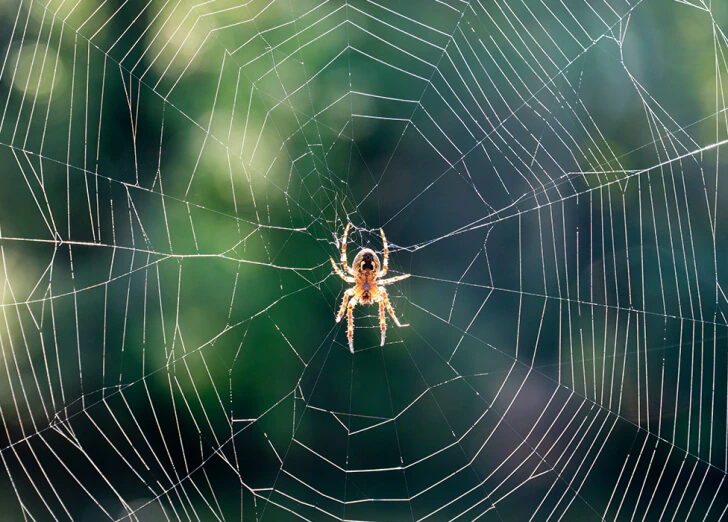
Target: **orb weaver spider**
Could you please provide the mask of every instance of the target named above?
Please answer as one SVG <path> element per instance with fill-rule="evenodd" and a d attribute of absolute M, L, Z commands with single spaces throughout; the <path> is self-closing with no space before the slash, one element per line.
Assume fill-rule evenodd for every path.
<path fill-rule="evenodd" d="M 383 263 L 380 271 L 380 260 L 374 251 L 368 248 L 361 249 L 355 257 L 351 268 L 347 264 L 346 245 L 347 237 L 351 224 L 348 224 L 342 237 L 341 256 L 341 263 L 343 270 L 330 258 L 335 273 L 345 281 L 356 285 L 345 291 L 341 305 L 336 317 L 336 323 L 341 321 L 345 312 L 347 313 L 347 334 L 350 351 L 354 354 L 353 339 L 354 328 L 353 309 L 358 304 L 379 304 L 379 320 L 381 332 L 381 346 L 385 344 L 386 331 L 385 308 L 398 327 L 406 327 L 410 325 L 400 323 L 393 310 L 384 286 L 409 278 L 412 274 L 405 274 L 385 279 L 379 279 L 387 274 L 389 257 L 388 244 L 382 228 L 380 232 L 383 243 Z"/>

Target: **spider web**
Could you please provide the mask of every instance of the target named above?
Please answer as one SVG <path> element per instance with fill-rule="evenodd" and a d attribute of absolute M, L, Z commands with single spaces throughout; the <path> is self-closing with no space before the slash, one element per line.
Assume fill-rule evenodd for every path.
<path fill-rule="evenodd" d="M 721 520 L 728 509 L 728 364 L 726 354 L 725 234 L 722 148 L 727 142 L 725 7 L 710 2 L 477 0 L 378 1 L 353 0 L 12 0 L 0 3 L 0 269 L 2 289 L 0 408 L 0 499 L 5 520 Z M 349 354 L 344 327 L 333 320 L 346 286 L 329 267 L 350 222 L 349 254 L 367 246 L 381 252 L 380 226 L 390 241 L 390 275 L 413 274 L 390 288 L 394 308 L 407 329 L 388 324 L 386 345 L 380 349 L 376 306 L 356 308 L 355 354 Z"/>

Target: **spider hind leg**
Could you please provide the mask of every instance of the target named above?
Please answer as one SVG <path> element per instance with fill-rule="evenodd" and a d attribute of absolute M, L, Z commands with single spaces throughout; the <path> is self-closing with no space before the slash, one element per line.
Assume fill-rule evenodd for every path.
<path fill-rule="evenodd" d="M 346 310 L 349 299 L 353 293 L 355 289 L 349 289 L 344 292 L 344 294 L 341 305 L 336 317 L 336 323 L 340 322 L 343 317 Z"/>
<path fill-rule="evenodd" d="M 354 330 L 353 315 L 353 310 L 356 305 L 358 300 L 356 296 L 353 296 L 349 302 L 347 308 L 347 334 L 350 351 L 353 355 L 354 352 L 353 339 Z"/>
<path fill-rule="evenodd" d="M 395 314 L 388 297 L 388 294 L 385 289 L 381 289 L 381 298 L 385 306 L 387 311 L 392 318 L 395 323 L 398 327 L 406 327 L 410 324 L 404 324 L 399 321 Z"/>
<path fill-rule="evenodd" d="M 381 333 L 381 341 L 380 346 L 384 346 L 386 337 L 386 322 L 385 307 L 384 300 L 380 299 L 379 302 L 379 318 Z"/>

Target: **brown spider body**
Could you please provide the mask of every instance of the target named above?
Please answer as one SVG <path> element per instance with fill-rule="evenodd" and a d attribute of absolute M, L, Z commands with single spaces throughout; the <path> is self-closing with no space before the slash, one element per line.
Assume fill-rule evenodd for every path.
<path fill-rule="evenodd" d="M 380 228 L 383 244 L 384 257 L 382 266 L 377 255 L 373 250 L 366 248 L 361 250 L 355 257 L 351 267 L 347 266 L 346 249 L 346 241 L 350 225 L 348 224 L 342 238 L 341 261 L 343 271 L 338 267 L 332 258 L 330 259 L 336 274 L 347 282 L 355 285 L 345 291 L 341 306 L 336 317 L 336 322 L 340 322 L 345 312 L 347 315 L 347 334 L 350 350 L 353 354 L 353 308 L 358 304 L 379 304 L 379 314 L 381 334 L 381 345 L 384 345 L 386 333 L 386 321 L 385 308 L 399 328 L 409 326 L 399 322 L 389 301 L 387 292 L 384 286 L 407 278 L 411 275 L 406 274 L 387 279 L 379 279 L 387 274 L 389 252 L 386 237 Z"/>
<path fill-rule="evenodd" d="M 358 291 L 360 304 L 371 304 L 376 302 L 375 297 L 379 294 L 376 281 L 380 267 L 379 260 L 375 253 L 370 249 L 362 249 L 352 262 L 354 272 L 358 272 L 356 279 Z"/>

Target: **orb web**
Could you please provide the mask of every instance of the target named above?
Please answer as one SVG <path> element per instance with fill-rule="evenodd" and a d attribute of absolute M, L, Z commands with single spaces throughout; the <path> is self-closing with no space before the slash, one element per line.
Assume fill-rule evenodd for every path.
<path fill-rule="evenodd" d="M 725 254 L 721 149 L 726 143 L 726 12 L 722 6 L 703 2 L 432 0 L 425 2 L 302 0 L 123 0 L 12 0 L 1 5 L 0 30 L 0 280 L 2 288 L 0 332 L 0 498 L 8 520 L 721 520 L 728 508 L 725 480 L 728 464 Z M 390 288 L 394 309 L 408 328 L 388 327 L 386 344 L 380 348 L 377 307 L 356 307 L 355 354 L 349 352 L 344 324 L 333 321 L 346 285 L 330 270 L 349 222 L 349 259 L 362 247 L 381 252 L 380 226 L 390 241 L 390 274 L 413 274 Z"/>

